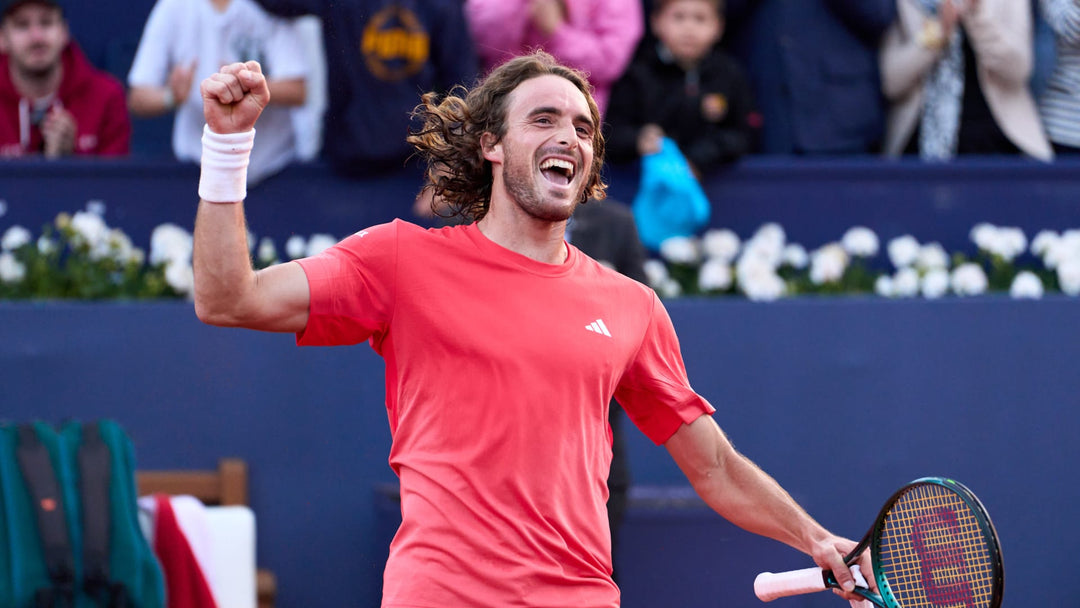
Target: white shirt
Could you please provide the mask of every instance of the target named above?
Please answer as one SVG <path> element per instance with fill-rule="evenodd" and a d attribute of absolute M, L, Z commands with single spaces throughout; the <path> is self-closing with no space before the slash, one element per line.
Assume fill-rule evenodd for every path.
<path fill-rule="evenodd" d="M 199 88 L 202 81 L 230 62 L 258 60 L 268 79 L 288 79 L 307 76 L 309 69 L 299 33 L 291 21 L 270 16 L 252 0 L 232 0 L 223 13 L 215 9 L 209 0 L 158 0 L 148 19 L 128 77 L 129 86 L 166 87 L 169 75 L 175 67 L 196 62 L 191 91 L 183 104 L 176 109 L 173 131 L 173 148 L 177 159 L 198 162 L 201 156 L 201 136 L 205 121 Z M 248 171 L 248 184 L 253 185 L 284 167 L 297 157 L 297 144 L 290 108 L 271 105 L 264 110 L 256 126 L 257 133 Z"/>

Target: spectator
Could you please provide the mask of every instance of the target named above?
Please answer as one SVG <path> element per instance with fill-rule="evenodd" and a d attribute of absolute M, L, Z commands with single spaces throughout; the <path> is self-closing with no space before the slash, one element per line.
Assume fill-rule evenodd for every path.
<path fill-rule="evenodd" d="M 749 151 L 752 137 L 752 125 L 760 119 L 754 112 L 749 86 L 739 65 L 717 46 L 723 32 L 722 0 L 660 0 L 655 3 L 649 27 L 657 40 L 644 43 L 624 75 L 614 86 L 606 119 L 609 129 L 607 150 L 612 161 L 627 161 L 659 151 L 661 137 L 667 136 L 675 141 L 700 175 L 722 163 L 732 161 Z"/>
<path fill-rule="evenodd" d="M 468 23 L 485 71 L 511 57 L 541 48 L 555 56 L 561 62 L 586 72 L 594 89 L 594 96 L 602 114 L 606 109 L 611 87 L 627 67 L 644 30 L 641 1 L 629 0 L 465 0 Z"/>
<path fill-rule="evenodd" d="M 945 160 L 959 154 L 1015 154 L 1021 152 L 1042 160 L 1050 160 L 1054 154 L 1045 136 L 1029 85 L 1033 61 L 1031 4 L 1014 0 L 898 0 L 899 18 L 884 37 L 881 56 L 884 92 L 891 103 L 885 146 L 886 155 L 916 154 L 925 159 Z"/>
<path fill-rule="evenodd" d="M 263 115 L 268 121 L 260 124 L 259 142 L 252 151 L 248 179 L 248 185 L 254 185 L 285 167 L 297 157 L 297 140 L 290 111 L 304 103 L 306 95 L 305 77 L 309 68 L 294 24 L 270 16 L 251 0 L 157 0 L 147 22 L 129 74 L 129 104 L 133 114 L 146 117 L 175 112 L 172 143 L 175 156 L 180 160 L 198 162 L 202 151 L 201 139 L 204 125 L 199 83 L 227 63 L 259 59 L 267 73 L 271 92 L 270 106 Z"/>
<path fill-rule="evenodd" d="M 742 64 L 749 77 L 755 100 L 763 115 L 761 151 L 770 154 L 861 154 L 879 151 L 884 130 L 885 103 L 881 93 L 880 77 L 876 60 L 881 36 L 896 17 L 896 0 L 727 0 L 727 46 Z"/>
<path fill-rule="evenodd" d="M 1057 42 L 1057 58 L 1054 71 L 1050 75 L 1045 91 L 1039 101 L 1040 112 L 1049 138 L 1057 154 L 1080 154 L 1080 87 L 1076 84 L 1080 76 L 1080 5 L 1074 0 L 1039 0 L 1044 21 L 1054 30 Z"/>
<path fill-rule="evenodd" d="M 40 154 L 50 158 L 74 155 L 123 156 L 129 152 L 131 128 L 121 83 L 92 66 L 70 36 L 61 4 L 55 0 L 5 0 L 0 24 L 0 157 L 15 157 Z"/>
<path fill-rule="evenodd" d="M 257 0 L 267 10 L 280 16 L 293 17 L 315 15 L 321 17 L 328 75 L 328 104 L 325 116 L 323 154 L 338 172 L 349 175 L 370 175 L 403 166 L 413 149 L 403 140 L 410 126 L 410 115 L 421 91 L 445 92 L 457 85 L 471 85 L 478 72 L 475 50 L 468 33 L 460 0 Z"/>

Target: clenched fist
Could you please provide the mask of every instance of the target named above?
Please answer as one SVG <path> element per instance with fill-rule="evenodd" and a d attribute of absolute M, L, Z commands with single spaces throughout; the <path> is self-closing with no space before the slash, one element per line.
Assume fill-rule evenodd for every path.
<path fill-rule="evenodd" d="M 246 132 L 253 128 L 259 116 L 270 100 L 268 85 L 257 61 L 249 61 L 244 63 L 235 63 L 224 66 L 218 72 L 203 80 L 200 87 L 206 122 L 212 132 L 222 134 Z"/>

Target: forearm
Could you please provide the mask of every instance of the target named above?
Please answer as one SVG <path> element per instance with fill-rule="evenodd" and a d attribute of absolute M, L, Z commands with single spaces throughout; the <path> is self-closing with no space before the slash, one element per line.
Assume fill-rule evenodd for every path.
<path fill-rule="evenodd" d="M 925 46 L 920 40 L 920 33 L 905 31 L 905 24 L 897 23 L 885 34 L 880 55 L 880 67 L 883 93 L 888 100 L 895 101 L 909 95 L 914 88 L 920 87 L 940 55 L 940 51 Z"/>
<path fill-rule="evenodd" d="M 294 78 L 292 79 L 268 80 L 268 84 L 271 95 L 271 104 L 276 105 L 294 107 L 303 105 L 306 100 L 306 83 L 304 78 Z"/>
<path fill-rule="evenodd" d="M 962 18 L 965 31 L 975 52 L 980 69 L 984 69 L 1001 82 L 1016 86 L 1027 86 L 1033 65 L 1032 28 L 1032 15 L 1026 3 L 1006 3 L 997 8 L 985 2 L 980 2 Z"/>
<path fill-rule="evenodd" d="M 750 532 L 771 538 L 811 555 L 815 545 L 830 537 L 830 533 L 812 519 L 776 481 L 745 457 L 736 451 L 710 417 L 704 416 L 676 432 L 676 444 L 666 446 L 700 497 L 715 511 L 726 519 Z"/>
<path fill-rule="evenodd" d="M 246 225 L 242 203 L 229 204 L 213 203 L 204 200 L 200 202 L 195 224 L 193 254 L 194 286 L 194 300 L 196 312 L 200 319 L 208 324 L 230 326 L 239 324 L 243 314 L 242 310 L 237 310 L 237 305 L 245 301 L 246 294 L 254 290 L 255 276 L 248 250 Z"/>
<path fill-rule="evenodd" d="M 143 117 L 152 117 L 161 115 L 173 110 L 175 106 L 170 88 L 166 86 L 157 87 L 149 86 L 137 86 L 131 88 L 128 94 L 128 107 L 132 115 Z"/>

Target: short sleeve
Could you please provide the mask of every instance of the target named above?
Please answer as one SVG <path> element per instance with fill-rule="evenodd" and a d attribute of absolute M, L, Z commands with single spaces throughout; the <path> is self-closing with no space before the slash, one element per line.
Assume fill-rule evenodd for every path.
<path fill-rule="evenodd" d="M 306 328 L 297 334 L 297 344 L 326 346 L 356 344 L 381 335 L 385 330 L 393 313 L 398 242 L 398 221 L 362 230 L 315 256 L 298 260 L 307 277 L 310 293 L 309 317 Z"/>
<path fill-rule="evenodd" d="M 307 55 L 304 50 L 301 34 L 295 20 L 271 17 L 272 34 L 267 42 L 267 74 L 269 78 L 282 80 L 308 77 L 311 71 L 306 59 Z"/>
<path fill-rule="evenodd" d="M 703 414 L 711 414 L 716 410 L 690 387 L 676 334 L 669 316 L 658 298 L 653 294 L 652 314 L 641 345 L 616 389 L 615 397 L 633 423 L 657 445 L 664 444 L 683 424 L 692 422 Z"/>
<path fill-rule="evenodd" d="M 133 87 L 144 86 L 162 86 L 166 84 L 171 68 L 169 50 L 173 40 L 174 24 L 179 17 L 175 9 L 176 3 L 169 0 L 160 0 L 153 8 L 148 18 L 138 45 L 127 80 L 128 85 Z"/>

